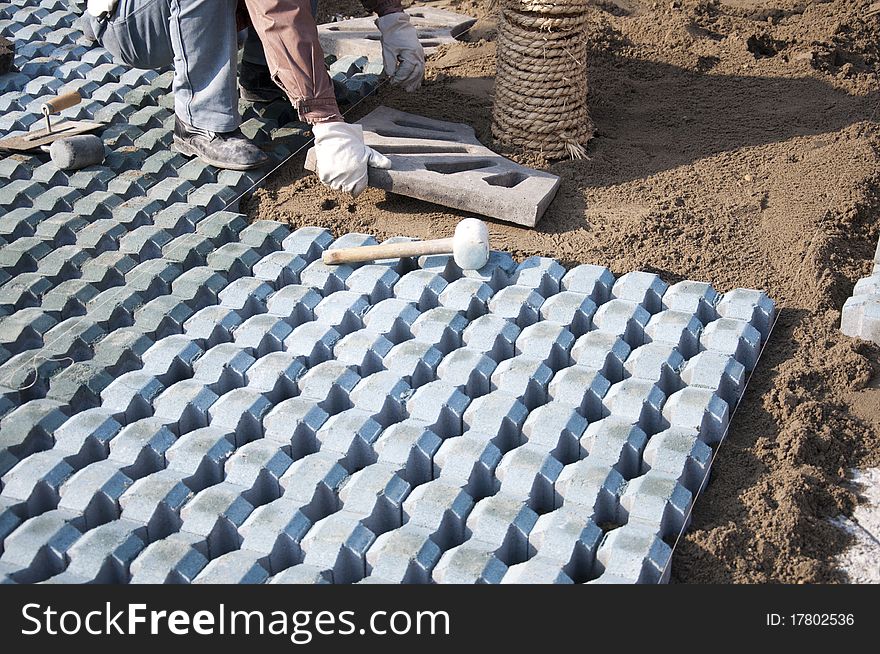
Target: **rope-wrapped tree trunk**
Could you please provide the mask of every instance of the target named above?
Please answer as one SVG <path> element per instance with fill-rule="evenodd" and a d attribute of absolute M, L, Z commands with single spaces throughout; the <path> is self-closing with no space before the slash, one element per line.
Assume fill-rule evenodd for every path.
<path fill-rule="evenodd" d="M 587 42 L 586 38 L 587 0 L 502 0 L 497 47 L 497 67 L 493 113 L 493 135 L 499 142 L 539 152 L 549 159 L 582 158 L 585 154 L 584 145 L 590 138 L 592 131 L 587 104 Z"/>

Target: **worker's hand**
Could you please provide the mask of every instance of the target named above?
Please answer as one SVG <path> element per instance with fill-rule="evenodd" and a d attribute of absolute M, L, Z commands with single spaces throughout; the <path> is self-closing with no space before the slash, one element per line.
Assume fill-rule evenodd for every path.
<path fill-rule="evenodd" d="M 315 124 L 312 128 L 315 137 L 316 171 L 320 181 L 331 188 L 349 193 L 355 198 L 366 188 L 368 181 L 368 166 L 385 169 L 391 168 L 391 162 L 388 158 L 364 144 L 363 128 L 359 125 L 336 121 Z"/>
<path fill-rule="evenodd" d="M 380 31 L 385 73 L 391 80 L 391 84 L 400 84 L 406 91 L 410 92 L 419 88 L 423 80 L 425 68 L 425 57 L 424 50 L 418 38 L 416 29 L 410 22 L 409 16 L 402 12 L 394 12 L 378 18 L 375 22 Z"/>

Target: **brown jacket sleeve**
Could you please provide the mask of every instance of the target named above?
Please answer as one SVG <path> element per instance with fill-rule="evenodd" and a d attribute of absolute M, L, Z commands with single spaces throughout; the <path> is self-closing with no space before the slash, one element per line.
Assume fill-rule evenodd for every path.
<path fill-rule="evenodd" d="M 309 0 L 245 0 L 250 19 L 262 42 L 273 79 L 285 92 L 303 120 L 312 124 L 342 119 L 334 94 L 333 86 L 325 67 L 324 55 L 319 42 L 315 19 L 311 13 Z"/>

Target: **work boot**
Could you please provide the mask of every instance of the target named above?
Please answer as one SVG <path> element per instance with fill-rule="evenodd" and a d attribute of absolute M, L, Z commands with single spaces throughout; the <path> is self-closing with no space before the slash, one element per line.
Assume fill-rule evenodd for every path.
<path fill-rule="evenodd" d="M 240 97 L 246 101 L 256 103 L 269 103 L 281 99 L 285 99 L 285 95 L 281 88 L 273 81 L 268 66 L 248 62 L 243 60 L 241 64 L 239 77 Z"/>
<path fill-rule="evenodd" d="M 173 148 L 184 155 L 197 156 L 205 162 L 218 168 L 237 170 L 247 170 L 259 167 L 267 162 L 269 158 L 258 146 L 244 136 L 239 129 L 229 132 L 220 133 L 204 130 L 187 125 L 175 116 Z"/>

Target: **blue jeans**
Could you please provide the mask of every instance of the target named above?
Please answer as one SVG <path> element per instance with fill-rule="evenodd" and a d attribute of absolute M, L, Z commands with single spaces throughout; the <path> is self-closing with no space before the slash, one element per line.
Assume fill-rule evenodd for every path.
<path fill-rule="evenodd" d="M 174 64 L 173 86 L 176 115 L 184 122 L 195 127 L 216 132 L 227 132 L 236 129 L 241 121 L 238 109 L 237 70 L 237 38 L 235 12 L 237 0 L 119 0 L 116 10 L 109 18 L 100 21 L 88 15 L 96 38 L 115 58 L 135 68 L 158 69 Z"/>

